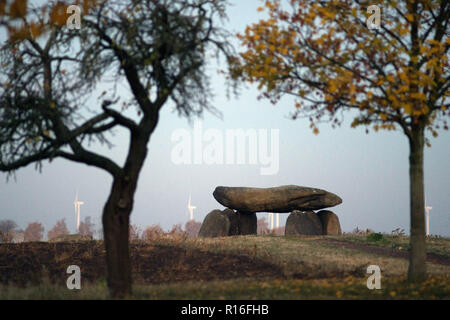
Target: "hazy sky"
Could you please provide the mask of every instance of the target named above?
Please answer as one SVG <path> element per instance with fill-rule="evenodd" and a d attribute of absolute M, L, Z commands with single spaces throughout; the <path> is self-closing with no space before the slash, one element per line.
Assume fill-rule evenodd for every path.
<path fill-rule="evenodd" d="M 177 223 L 184 223 L 188 220 L 187 201 L 191 192 L 193 205 L 198 206 L 193 215 L 200 222 L 210 210 L 223 207 L 211 196 L 215 187 L 219 185 L 265 187 L 291 184 L 322 188 L 338 194 L 344 203 L 332 209 L 339 217 L 344 231 L 352 231 L 355 227 L 372 229 L 378 232 L 389 232 L 400 227 L 409 232 L 409 202 L 408 143 L 406 137 L 400 132 L 384 132 L 365 134 L 365 129 L 350 129 L 350 116 L 341 128 L 333 129 L 327 124 L 320 125 L 320 135 L 313 135 L 307 120 L 290 120 L 289 115 L 294 109 L 291 99 L 285 99 L 275 106 L 264 100 L 257 101 L 258 92 L 254 87 L 243 88 L 239 97 L 227 99 L 223 78 L 212 71 L 215 106 L 223 113 L 223 120 L 206 113 L 202 119 L 203 133 L 212 128 L 224 136 L 229 129 L 279 130 L 279 172 L 273 175 L 260 175 L 260 165 L 239 165 L 175 164 L 172 160 L 171 153 L 176 144 L 171 139 L 173 133 L 183 129 L 193 132 L 193 128 L 186 119 L 179 118 L 168 106 L 163 109 L 158 126 L 151 139 L 147 161 L 141 174 L 131 220 L 143 228 L 148 225 L 159 224 L 166 229 Z M 76 220 L 73 203 L 77 188 L 80 200 L 86 202 L 81 208 L 82 219 L 86 216 L 91 216 L 99 229 L 102 209 L 110 189 L 111 179 L 108 174 L 98 169 L 57 159 L 50 164 L 44 163 L 42 173 L 35 171 L 33 166 L 17 171 L 17 181 L 6 182 L 6 175 L 0 172 L 0 219 L 14 219 L 22 229 L 30 222 L 38 221 L 44 224 L 45 234 L 60 218 L 65 218 L 70 230 L 75 232 Z M 431 214 L 431 233 L 450 237 L 450 173 L 449 169 L 450 151 L 450 133 L 442 131 L 437 139 L 431 138 L 432 147 L 425 150 L 425 183 L 427 204 L 433 207 Z M 227 26 L 231 31 L 243 31 L 246 25 L 256 21 L 262 16 L 255 11 L 261 2 L 257 0 L 235 1 L 228 11 L 229 19 Z M 118 131 L 112 141 L 116 145 L 113 149 L 104 151 L 122 164 L 129 138 L 126 133 Z M 281 221 L 283 225 L 287 215 L 281 214 Z M 121 86 L 119 90 L 126 94 L 126 86 Z"/>

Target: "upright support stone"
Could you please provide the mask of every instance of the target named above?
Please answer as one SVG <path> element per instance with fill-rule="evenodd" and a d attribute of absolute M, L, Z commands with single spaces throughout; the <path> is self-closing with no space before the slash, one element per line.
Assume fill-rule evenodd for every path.
<path fill-rule="evenodd" d="M 322 210 L 317 213 L 318 216 L 321 221 L 323 229 L 323 235 L 341 235 L 342 233 L 340 224 L 339 219 L 337 215 L 331 211 L 326 210 Z"/>
<path fill-rule="evenodd" d="M 230 232 L 231 223 L 229 219 L 226 214 L 223 214 L 221 210 L 213 210 L 206 216 L 199 231 L 198 237 L 221 237 L 228 236 Z"/>
<path fill-rule="evenodd" d="M 323 235 L 322 224 L 318 216 L 315 212 L 311 211 L 304 212 L 295 210 L 288 216 L 286 223 L 285 230 L 285 236 L 310 235 Z"/>
<path fill-rule="evenodd" d="M 241 212 L 238 211 L 237 213 L 239 217 L 239 234 L 242 235 L 256 235 L 257 233 L 257 218 L 255 213 Z"/>
<path fill-rule="evenodd" d="M 221 214 L 227 217 L 230 222 L 230 228 L 228 234 L 230 236 L 239 235 L 240 233 L 239 215 L 233 210 L 228 208 L 221 212 Z"/>

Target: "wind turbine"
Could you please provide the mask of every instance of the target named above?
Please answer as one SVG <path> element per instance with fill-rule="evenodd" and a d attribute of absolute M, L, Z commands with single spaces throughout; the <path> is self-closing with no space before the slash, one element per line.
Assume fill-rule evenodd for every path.
<path fill-rule="evenodd" d="M 269 229 L 272 230 L 273 230 L 274 226 L 274 214 L 272 213 L 268 213 L 268 219 Z"/>
<path fill-rule="evenodd" d="M 194 220 L 194 209 L 196 209 L 196 206 L 192 206 L 191 203 L 191 195 L 189 195 L 188 206 L 188 210 L 190 214 L 190 220 Z"/>
<path fill-rule="evenodd" d="M 279 226 L 279 213 L 276 213 L 276 227 L 278 230 Z"/>
<path fill-rule="evenodd" d="M 75 200 L 74 202 L 75 212 L 77 216 L 77 231 L 79 234 L 80 220 L 80 207 L 85 203 L 83 202 L 78 200 L 78 192 L 77 190 Z"/>
<path fill-rule="evenodd" d="M 433 208 L 430 206 L 426 206 L 425 204 L 426 218 L 426 235 L 429 236 L 430 234 L 430 210 Z"/>

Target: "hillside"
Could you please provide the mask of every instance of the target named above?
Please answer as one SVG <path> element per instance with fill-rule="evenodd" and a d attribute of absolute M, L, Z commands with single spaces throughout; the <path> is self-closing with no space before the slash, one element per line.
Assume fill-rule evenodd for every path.
<path fill-rule="evenodd" d="M 163 236 L 149 243 L 137 241 L 131 244 L 135 299 L 337 299 L 341 298 L 358 299 L 450 299 L 450 238 L 428 238 L 428 265 L 429 279 L 420 286 L 411 285 L 405 281 L 408 264 L 408 238 L 383 235 L 381 239 L 371 240 L 364 236 L 354 235 L 309 237 L 257 236 L 243 236 L 209 239 L 189 239 L 179 236 Z M 0 299 L 73 299 L 100 299 L 107 298 L 103 243 L 98 241 L 57 243 L 37 242 L 0 245 Z M 68 275 L 65 271 L 69 265 L 77 265 L 81 268 L 82 290 L 70 291 L 65 286 Z M 366 285 L 368 265 L 378 265 L 381 270 L 381 290 L 369 290 Z"/>

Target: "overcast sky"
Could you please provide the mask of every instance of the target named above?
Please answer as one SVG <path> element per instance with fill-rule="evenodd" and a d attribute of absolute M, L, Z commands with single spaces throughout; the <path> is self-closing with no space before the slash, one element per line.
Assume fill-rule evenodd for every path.
<path fill-rule="evenodd" d="M 135 199 L 135 207 L 131 217 L 132 223 L 144 228 L 153 224 L 160 224 L 165 230 L 177 223 L 185 223 L 189 217 L 187 209 L 188 196 L 192 193 L 192 204 L 197 207 L 193 216 L 200 222 L 211 210 L 222 207 L 211 195 L 217 185 L 267 187 L 291 184 L 321 188 L 337 194 L 343 199 L 343 203 L 332 210 L 339 216 L 343 230 L 349 232 L 356 227 L 389 233 L 396 228 L 403 228 L 409 233 L 409 208 L 408 143 L 406 137 L 400 132 L 384 132 L 365 134 L 365 129 L 350 129 L 350 115 L 341 128 L 333 129 L 327 124 L 320 125 L 320 135 L 313 135 L 307 120 L 291 120 L 288 115 L 295 109 L 291 99 L 285 99 L 275 106 L 266 101 L 257 99 L 258 91 L 252 87 L 243 88 L 239 96 L 228 99 L 223 79 L 211 68 L 215 105 L 223 114 L 222 120 L 210 114 L 205 114 L 202 120 L 203 133 L 208 132 L 222 135 L 225 139 L 227 130 L 236 129 L 266 130 L 270 134 L 271 130 L 279 130 L 279 171 L 272 175 L 261 175 L 261 165 L 241 165 L 175 164 L 171 155 L 177 144 L 170 138 L 181 129 L 187 129 L 195 141 L 194 128 L 186 119 L 180 118 L 168 106 L 163 109 L 158 126 L 151 139 L 147 161 L 141 175 Z M 5 173 L 0 173 L 0 219 L 13 219 L 23 229 L 30 222 L 39 221 L 45 226 L 45 234 L 60 218 L 65 218 L 71 232 L 75 232 L 76 220 L 73 203 L 78 188 L 80 200 L 86 202 L 81 208 L 81 217 L 91 216 L 99 229 L 102 209 L 110 189 L 111 179 L 108 174 L 98 169 L 62 160 L 56 160 L 51 163 L 44 163 L 42 173 L 35 171 L 33 166 L 17 171 L 17 180 L 6 181 Z M 450 237 L 450 173 L 449 169 L 450 151 L 450 133 L 442 131 L 437 139 L 431 138 L 432 147 L 425 150 L 425 188 L 427 204 L 433 207 L 431 211 L 431 233 Z M 257 0 L 234 1 L 228 12 L 229 20 L 226 27 L 233 32 L 243 31 L 246 25 L 263 17 L 256 10 L 261 2 Z M 110 151 L 99 148 L 121 163 L 128 144 L 128 135 L 118 131 L 112 141 L 116 146 Z M 127 94 L 125 86 L 119 86 L 120 94 Z M 281 214 L 281 221 L 283 225 L 287 215 Z M 204 141 L 203 148 L 209 144 Z"/>

